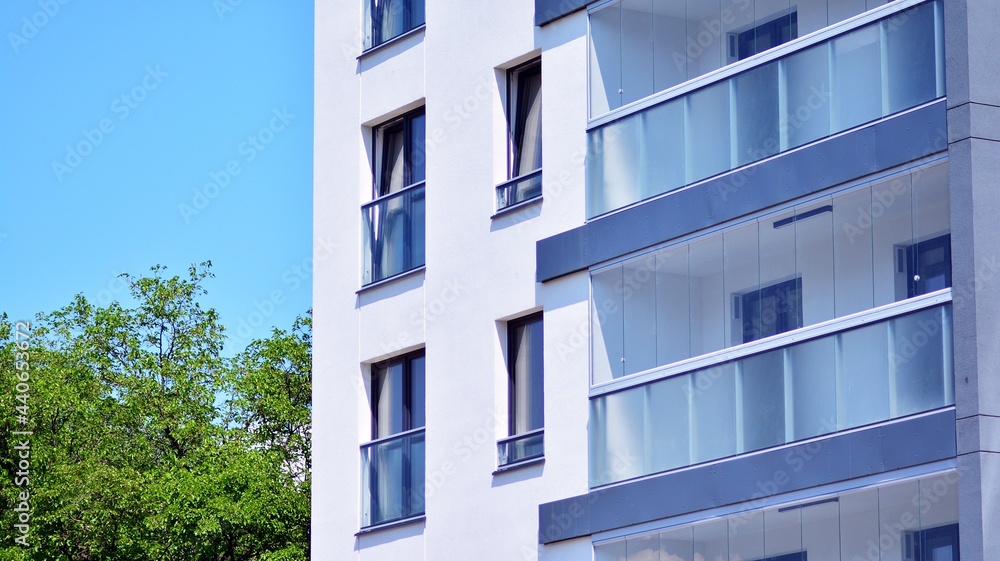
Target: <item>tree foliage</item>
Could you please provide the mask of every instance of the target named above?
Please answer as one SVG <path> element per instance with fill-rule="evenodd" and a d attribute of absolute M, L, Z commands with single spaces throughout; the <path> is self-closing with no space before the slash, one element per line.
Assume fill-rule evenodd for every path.
<path fill-rule="evenodd" d="M 167 276 L 165 267 L 155 266 L 147 277 L 126 277 L 134 304 L 96 307 L 80 294 L 65 308 L 36 317 L 26 345 L 6 316 L 0 316 L 0 520 L 4 535 L 17 536 L 19 493 L 30 492 L 29 547 L 15 544 L 12 537 L 0 544 L 0 560 L 251 560 L 290 561 L 308 559 L 311 386 L 311 315 L 298 318 L 289 331 L 275 329 L 270 338 L 255 341 L 233 358 L 223 357 L 224 329 L 215 311 L 201 307 L 205 280 L 212 277 L 210 262 L 191 267 L 185 276 Z M 18 459 L 13 448 L 24 442 L 24 428 L 30 429 L 30 485 L 17 485 Z M 30 372 L 30 391 L 19 401 L 17 370 Z M 27 400 L 27 426 L 16 408 Z"/>

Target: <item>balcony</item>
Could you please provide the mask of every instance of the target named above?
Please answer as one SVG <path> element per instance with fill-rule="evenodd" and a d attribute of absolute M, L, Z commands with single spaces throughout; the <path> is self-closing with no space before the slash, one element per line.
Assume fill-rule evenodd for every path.
<path fill-rule="evenodd" d="M 424 514 L 424 488 L 425 454 L 424 429 L 419 429 L 367 443 L 361 447 L 362 467 L 362 527 L 369 527 L 414 517 Z"/>
<path fill-rule="evenodd" d="M 595 487 L 795 442 L 954 405 L 952 345 L 951 291 L 947 289 L 723 351 L 671 370 L 666 369 L 632 382 L 596 389 L 590 412 L 590 486 Z"/>
<path fill-rule="evenodd" d="M 363 281 L 365 285 L 387 279 L 425 265 L 425 183 L 421 182 L 405 189 L 379 198 L 362 207 L 364 244 L 363 251 L 364 264 Z"/>
<path fill-rule="evenodd" d="M 715 176 L 944 97 L 943 7 L 940 0 L 921 3 L 913 1 L 895 2 L 740 61 L 628 105 L 592 121 L 588 136 L 587 171 L 587 217 L 592 218 Z"/>

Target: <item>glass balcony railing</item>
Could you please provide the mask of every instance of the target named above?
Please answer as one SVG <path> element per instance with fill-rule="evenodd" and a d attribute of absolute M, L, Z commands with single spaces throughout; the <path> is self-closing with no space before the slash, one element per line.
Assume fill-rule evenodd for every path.
<path fill-rule="evenodd" d="M 542 170 L 538 169 L 530 173 L 517 177 L 497 186 L 496 190 L 497 196 L 497 211 L 502 210 L 506 208 L 541 196 L 542 194 Z"/>
<path fill-rule="evenodd" d="M 370 284 L 425 265 L 425 184 L 421 182 L 404 190 L 384 196 L 362 207 L 364 235 L 364 261 L 363 284 Z"/>
<path fill-rule="evenodd" d="M 847 324 L 847 328 L 822 335 L 791 334 L 767 348 L 745 350 L 719 356 L 723 362 L 592 398 L 590 418 L 590 485 L 594 487 L 745 453 L 936 409 L 954 404 L 951 304 L 930 298 L 917 311 L 883 312 L 903 314 Z"/>
<path fill-rule="evenodd" d="M 716 81 L 679 93 L 628 115 L 596 126 L 588 131 L 587 175 L 587 215 L 593 217 L 653 197 L 945 96 L 942 0 L 933 0 L 896 13 L 891 16 L 859 26 L 848 20 L 845 31 L 828 39 L 802 38 L 801 47 L 787 54 L 764 55 L 731 65 L 732 70 Z"/>
<path fill-rule="evenodd" d="M 544 456 L 544 429 L 539 429 L 530 432 L 518 435 L 502 440 L 498 442 L 498 462 L 499 468 L 520 462 L 538 458 Z"/>
<path fill-rule="evenodd" d="M 424 428 L 368 443 L 361 447 L 362 467 L 362 526 L 367 527 L 417 516 L 424 513 L 424 484 L 425 462 Z"/>

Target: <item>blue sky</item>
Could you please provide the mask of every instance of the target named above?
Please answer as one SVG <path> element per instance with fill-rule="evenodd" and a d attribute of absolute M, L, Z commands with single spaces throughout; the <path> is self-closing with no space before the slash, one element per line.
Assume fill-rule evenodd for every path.
<path fill-rule="evenodd" d="M 217 309 L 231 339 L 227 354 L 270 332 L 271 325 L 286 328 L 311 306 L 311 242 L 313 30 L 311 1 L 185 0 L 158 1 L 4 0 L 0 5 L 0 78 L 0 198 L 0 309 L 16 321 L 63 307 L 79 292 L 98 304 L 127 297 L 118 273 L 145 274 L 153 264 L 166 265 L 170 274 L 185 274 L 189 265 L 211 259 L 216 279 L 207 280 L 205 304 Z"/>

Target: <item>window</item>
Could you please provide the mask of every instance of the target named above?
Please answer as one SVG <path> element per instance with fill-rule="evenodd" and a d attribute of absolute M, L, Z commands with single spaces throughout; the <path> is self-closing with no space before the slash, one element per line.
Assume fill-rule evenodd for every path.
<path fill-rule="evenodd" d="M 424 513 L 424 418 L 425 392 L 424 356 L 422 351 L 372 366 L 371 387 L 372 442 L 361 447 L 363 467 L 363 526 L 370 526 L 416 516 Z"/>
<path fill-rule="evenodd" d="M 508 181 L 497 188 L 498 210 L 542 195 L 541 171 L 542 163 L 542 121 L 541 60 L 537 59 L 509 70 L 507 77 L 508 90 L 507 94 L 508 104 L 507 110 L 508 126 Z"/>
<path fill-rule="evenodd" d="M 393 38 L 403 34 L 424 24 L 425 20 L 424 0 L 363 0 L 364 4 L 365 27 L 364 48 L 367 49 L 375 47 Z"/>
<path fill-rule="evenodd" d="M 424 265 L 424 242 L 425 220 L 424 216 L 425 144 L 425 117 L 422 109 L 373 128 L 373 201 L 362 208 L 364 227 L 364 260 L 363 282 L 367 284 L 388 278 Z"/>
<path fill-rule="evenodd" d="M 793 11 L 744 31 L 736 31 L 728 33 L 728 57 L 730 63 L 747 58 L 787 42 L 797 37 L 797 12 Z"/>
<path fill-rule="evenodd" d="M 499 466 L 503 466 L 543 456 L 544 399 L 543 374 L 543 315 L 539 313 L 508 323 L 508 369 L 509 429 L 510 437 L 498 442 Z"/>

